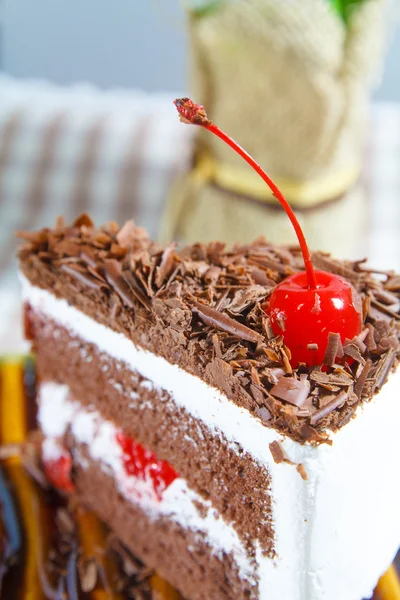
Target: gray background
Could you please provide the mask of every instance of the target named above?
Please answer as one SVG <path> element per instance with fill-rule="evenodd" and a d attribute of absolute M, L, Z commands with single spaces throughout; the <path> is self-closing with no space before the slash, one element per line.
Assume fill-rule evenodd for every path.
<path fill-rule="evenodd" d="M 59 83 L 69 83 L 79 81 L 90 81 L 102 87 L 127 87 L 142 88 L 149 91 L 160 90 L 185 90 L 187 60 L 183 0 L 0 0 L 0 65 L 3 70 L 18 77 L 48 78 Z M 400 32 L 391 26 L 391 39 L 385 72 L 380 88 L 375 95 L 379 99 L 400 101 Z M 399 14 L 399 0 L 394 0 L 395 13 Z"/>

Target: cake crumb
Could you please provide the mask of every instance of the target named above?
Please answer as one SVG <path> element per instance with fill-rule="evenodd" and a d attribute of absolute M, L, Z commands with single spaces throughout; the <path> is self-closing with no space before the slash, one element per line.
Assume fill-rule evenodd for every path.
<path fill-rule="evenodd" d="M 275 463 L 278 464 L 284 462 L 285 458 L 283 450 L 280 444 L 276 441 L 273 442 L 268 445 Z"/>
<path fill-rule="evenodd" d="M 304 481 L 307 481 L 308 479 L 308 475 L 306 470 L 303 464 L 301 463 L 296 466 L 296 469 L 299 473 Z"/>
<path fill-rule="evenodd" d="M 293 465 L 296 463 L 294 463 L 290 460 L 286 456 L 281 444 L 277 441 L 275 441 L 271 443 L 270 442 L 269 447 L 275 463 L 277 464 L 284 463 Z"/>

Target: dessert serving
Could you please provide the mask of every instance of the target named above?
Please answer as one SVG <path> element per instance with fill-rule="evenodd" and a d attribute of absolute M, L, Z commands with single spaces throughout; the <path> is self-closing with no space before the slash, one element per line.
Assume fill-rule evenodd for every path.
<path fill-rule="evenodd" d="M 228 249 L 218 242 L 178 248 L 175 244 L 159 246 L 131 221 L 120 227 L 113 222 L 97 229 L 86 214 L 67 226 L 60 218 L 54 228 L 20 235 L 26 240 L 19 251 L 27 339 L 31 339 L 41 382 L 38 397 L 38 420 L 43 435 L 42 456 L 45 473 L 55 487 L 93 509 L 135 555 L 156 570 L 188 599 L 357 600 L 370 595 L 379 577 L 391 563 L 400 541 L 399 487 L 396 479 L 399 460 L 398 425 L 400 418 L 398 387 L 400 277 L 391 273 L 374 275 L 362 262 L 342 262 L 318 252 L 310 256 L 299 225 L 278 190 L 274 189 L 296 228 L 301 248 L 276 247 L 263 239 Z M 207 118 L 202 108 L 185 98 L 175 102 L 182 118 L 208 128 L 230 142 Z M 255 161 L 239 148 L 248 162 Z M 274 184 L 261 172 L 269 186 Z"/>

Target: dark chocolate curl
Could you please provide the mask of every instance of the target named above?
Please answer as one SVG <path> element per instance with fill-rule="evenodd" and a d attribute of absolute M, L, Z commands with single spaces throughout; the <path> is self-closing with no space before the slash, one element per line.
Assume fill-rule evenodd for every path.
<path fill-rule="evenodd" d="M 264 341 L 263 336 L 237 321 L 231 318 L 224 313 L 217 311 L 209 306 L 196 301 L 195 301 L 192 309 L 194 313 L 198 315 L 206 324 L 227 332 L 243 340 L 256 343 Z"/>
<path fill-rule="evenodd" d="M 117 260 L 107 260 L 104 265 L 104 274 L 107 281 L 114 290 L 121 298 L 126 305 L 131 308 L 134 308 L 135 304 L 133 300 L 131 292 L 129 287 L 122 276 L 122 272 L 121 265 Z"/>

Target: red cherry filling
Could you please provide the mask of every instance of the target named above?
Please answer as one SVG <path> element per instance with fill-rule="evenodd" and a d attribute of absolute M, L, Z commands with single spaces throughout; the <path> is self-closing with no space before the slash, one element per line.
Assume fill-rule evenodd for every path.
<path fill-rule="evenodd" d="M 56 460 L 45 460 L 43 465 L 45 475 L 51 485 L 60 491 L 67 493 L 71 493 L 75 491 L 75 486 L 72 481 L 71 475 L 72 467 L 72 458 L 69 452 L 64 449 L 62 453 Z"/>
<path fill-rule="evenodd" d="M 130 439 L 120 432 L 117 436 L 117 440 L 123 451 L 123 457 L 125 470 L 127 474 L 138 478 L 144 481 L 150 481 L 158 500 L 162 500 L 162 494 L 178 476 L 174 469 L 166 461 L 160 460 L 153 453 L 131 438 Z"/>
<path fill-rule="evenodd" d="M 323 363 L 327 347 L 329 333 L 339 333 L 342 343 L 347 338 L 351 339 L 361 331 L 361 308 L 355 291 L 351 285 L 340 276 L 321 271 L 315 271 L 317 288 L 311 289 L 305 272 L 297 273 L 287 278 L 274 289 L 265 306 L 265 310 L 270 316 L 272 329 L 275 335 L 282 335 L 285 343 L 292 355 L 291 362 L 292 367 L 296 367 L 302 361 L 310 366 Z"/>

